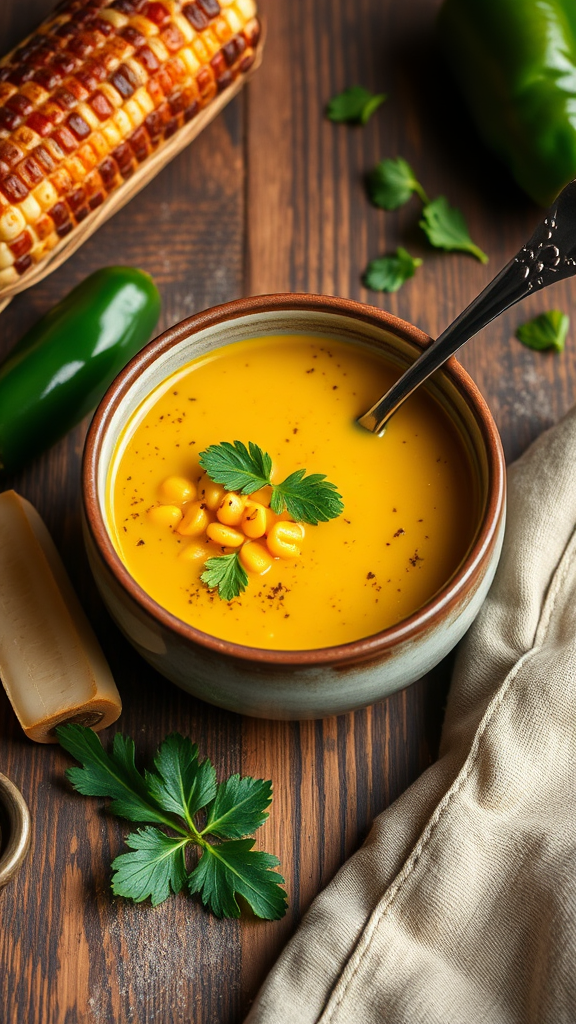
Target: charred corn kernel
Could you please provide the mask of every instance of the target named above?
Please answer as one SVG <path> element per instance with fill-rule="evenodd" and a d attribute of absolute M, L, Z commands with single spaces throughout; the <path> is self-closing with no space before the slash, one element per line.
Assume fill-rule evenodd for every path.
<path fill-rule="evenodd" d="M 198 496 L 204 503 L 210 511 L 216 511 L 223 499 L 225 491 L 222 485 L 214 483 L 205 472 L 200 478 L 198 482 Z"/>
<path fill-rule="evenodd" d="M 241 522 L 241 526 L 245 536 L 251 539 L 255 539 L 263 537 L 267 529 L 267 514 L 270 510 L 265 508 L 261 503 L 249 500 L 246 505 Z"/>
<path fill-rule="evenodd" d="M 149 519 L 156 525 L 171 528 L 176 528 L 182 519 L 183 514 L 181 509 L 175 505 L 158 505 L 149 509 L 147 513 Z"/>
<path fill-rule="evenodd" d="M 200 542 L 192 542 L 185 547 L 179 554 L 179 559 L 195 564 L 202 564 L 208 560 L 216 552 L 207 545 Z"/>
<path fill-rule="evenodd" d="M 220 6 L 216 0 L 200 0 L 198 10 L 190 0 L 116 0 L 67 0 L 39 27 L 41 58 L 56 54 L 57 67 L 63 45 L 67 53 L 61 71 L 41 68 L 36 82 L 35 46 L 20 45 L 3 58 L 0 79 L 0 110 L 8 111 L 0 125 L 0 241 L 11 245 L 28 224 L 35 228 L 40 218 L 51 215 L 57 244 L 64 240 L 64 253 L 72 249 L 76 230 L 79 242 L 98 223 L 113 190 L 123 190 L 120 204 L 154 172 L 156 160 L 147 175 L 141 166 L 181 131 L 189 135 L 188 123 L 219 94 L 247 72 L 258 30 L 254 26 L 255 0 L 230 0 Z M 53 243 L 45 224 L 37 232 L 39 242 L 23 252 L 24 240 L 18 242 L 19 253 L 12 265 L 2 267 L 2 285 L 26 273 L 46 257 Z M 238 34 L 237 44 L 230 45 L 230 36 Z"/>
<path fill-rule="evenodd" d="M 251 501 L 257 502 L 267 507 L 270 505 L 272 491 L 272 487 L 264 487 L 252 493 L 249 497 Z"/>
<path fill-rule="evenodd" d="M 230 526 L 217 522 L 213 522 L 208 525 L 206 532 L 209 539 L 220 546 L 231 548 L 237 548 L 241 546 L 245 540 L 244 534 Z"/>
<path fill-rule="evenodd" d="M 196 488 L 193 482 L 184 477 L 178 476 L 170 476 L 161 483 L 158 492 L 159 500 L 168 504 L 183 504 L 194 500 L 196 496 Z"/>
<path fill-rule="evenodd" d="M 296 523 L 277 521 L 269 532 L 267 539 L 267 546 L 273 556 L 286 559 L 297 557 L 301 554 L 301 544 L 304 537 L 304 528 L 300 523 Z"/>
<path fill-rule="evenodd" d="M 240 559 L 245 569 L 249 572 L 260 575 L 266 574 L 273 564 L 273 558 L 269 551 L 261 544 L 253 540 L 248 540 L 243 545 L 240 551 Z"/>
<path fill-rule="evenodd" d="M 246 502 L 246 498 L 234 492 L 226 492 L 217 510 L 216 514 L 219 521 L 228 526 L 237 526 L 241 522 Z"/>
<path fill-rule="evenodd" d="M 178 533 L 185 536 L 199 536 L 205 532 L 210 522 L 208 514 L 204 505 L 201 501 L 193 501 L 187 508 L 180 524 L 177 528 Z"/>

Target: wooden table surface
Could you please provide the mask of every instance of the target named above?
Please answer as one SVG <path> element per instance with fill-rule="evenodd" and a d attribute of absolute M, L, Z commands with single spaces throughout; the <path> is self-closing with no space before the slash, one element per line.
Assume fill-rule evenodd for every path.
<path fill-rule="evenodd" d="M 95 268 L 112 263 L 136 264 L 153 274 L 163 297 L 162 329 L 201 309 L 244 295 L 288 290 L 338 294 L 380 305 L 435 335 L 468 303 L 530 234 L 539 214 L 479 144 L 451 90 L 434 49 L 433 22 L 438 0 L 260 0 L 269 27 L 264 64 L 251 83 L 185 152 L 51 277 L 15 299 L 2 316 L 0 347 L 2 354 L 45 311 Z M 0 768 L 22 788 L 33 816 L 33 848 L 21 875 L 0 895 L 0 1021 L 4 1024 L 111 1024 L 165 1022 L 236 1024 L 241 1021 L 270 965 L 313 898 L 366 835 L 371 822 L 435 757 L 449 665 L 378 705 L 356 713 L 318 722 L 278 723 L 245 719 L 198 702 L 164 681 L 136 655 L 108 618 L 92 583 L 81 544 L 79 514 L 79 467 L 86 423 L 9 484 L 35 503 L 47 522 L 107 654 L 125 704 L 119 725 L 149 758 L 165 733 L 177 729 L 194 738 L 222 776 L 234 771 L 272 778 L 276 792 L 269 820 L 259 833 L 259 844 L 281 857 L 291 908 L 282 922 L 217 921 L 194 900 L 179 895 L 155 909 L 110 896 L 110 861 L 122 850 L 126 824 L 103 813 L 104 801 L 84 799 L 71 791 L 62 774 L 70 759 L 58 748 L 33 745 L 23 737 L 2 691 L 0 695 Z M 569 311 L 575 286 L 568 281 L 512 310 L 470 344 L 461 359 L 488 399 L 511 459 L 574 401 L 575 344 L 561 356 L 528 352 L 512 336 L 519 321 L 554 305 Z M 465 212 L 473 238 L 491 255 L 487 268 L 468 256 L 431 251 L 419 230 L 417 201 L 392 214 L 376 210 L 367 201 L 362 179 L 378 159 L 401 154 L 412 164 L 430 195 L 444 194 Z M 417 277 L 392 297 L 367 293 L 359 278 L 368 259 L 394 250 L 399 243 L 426 260 Z M 322 117 L 327 98 L 355 82 L 388 93 L 388 101 L 364 129 L 331 124 Z M 5 0 L 0 6 L 0 38 L 3 51 L 23 37 L 52 6 L 51 0 Z"/>

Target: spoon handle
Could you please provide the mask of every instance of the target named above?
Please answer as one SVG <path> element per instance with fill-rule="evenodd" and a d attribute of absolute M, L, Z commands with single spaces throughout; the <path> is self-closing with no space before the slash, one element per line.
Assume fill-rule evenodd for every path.
<path fill-rule="evenodd" d="M 408 369 L 393 386 L 358 422 L 373 433 L 381 434 L 390 418 L 413 391 L 474 335 L 513 304 L 557 281 L 576 274 L 576 179 L 564 188 L 530 239 L 517 254 L 459 316 L 445 330 Z"/>

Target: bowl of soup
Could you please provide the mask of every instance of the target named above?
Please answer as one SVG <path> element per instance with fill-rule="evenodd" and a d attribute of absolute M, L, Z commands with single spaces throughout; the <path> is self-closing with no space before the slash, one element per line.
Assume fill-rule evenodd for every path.
<path fill-rule="evenodd" d="M 163 675 L 198 698 L 246 715 L 282 719 L 318 718 L 369 705 L 416 680 L 432 668 L 456 645 L 479 611 L 498 565 L 505 523 L 505 463 L 498 432 L 486 404 L 472 380 L 453 358 L 404 404 L 380 438 L 359 427 L 357 420 L 431 341 L 421 330 L 381 310 L 337 297 L 289 294 L 243 299 L 204 311 L 171 328 L 141 351 L 116 378 L 98 408 L 88 434 L 83 465 L 84 536 L 89 560 L 98 588 L 114 620 L 139 653 Z"/>

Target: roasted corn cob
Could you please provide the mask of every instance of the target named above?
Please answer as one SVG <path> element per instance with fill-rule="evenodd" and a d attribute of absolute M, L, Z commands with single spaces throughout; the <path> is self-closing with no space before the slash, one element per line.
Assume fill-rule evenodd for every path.
<path fill-rule="evenodd" d="M 91 216 L 142 164 L 253 64 L 260 33 L 255 0 L 64 0 L 39 30 L 0 62 L 0 289 L 13 286 L 60 245 L 80 223 Z"/>

